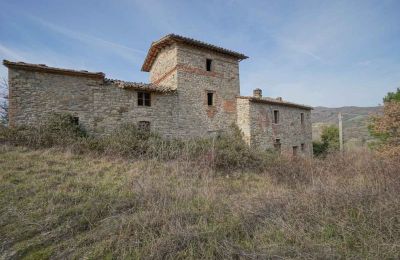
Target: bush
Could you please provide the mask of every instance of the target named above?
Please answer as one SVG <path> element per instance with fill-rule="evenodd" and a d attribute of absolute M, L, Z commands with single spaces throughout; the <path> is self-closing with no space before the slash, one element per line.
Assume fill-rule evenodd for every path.
<path fill-rule="evenodd" d="M 99 155 L 116 156 L 133 159 L 182 160 L 200 163 L 206 166 L 221 170 L 229 171 L 250 169 L 261 170 L 266 166 L 272 157 L 272 153 L 251 148 L 243 141 L 242 134 L 237 126 L 233 126 L 226 132 L 217 137 L 212 138 L 187 140 L 163 139 L 156 133 L 140 131 L 134 124 L 124 124 L 109 135 L 94 137 L 88 136 L 78 125 L 74 124 L 73 117 L 67 114 L 53 114 L 46 122 L 36 127 L 3 128 L 0 133 L 0 138 L 5 142 L 14 145 L 27 146 L 36 149 L 42 148 L 57 147 L 69 148 L 73 153 L 94 153 Z"/>
<path fill-rule="evenodd" d="M 7 143 L 13 145 L 22 145 L 37 149 L 40 148 L 47 148 L 57 146 L 67 146 L 74 143 L 78 140 L 87 136 L 84 130 L 74 122 L 74 119 L 72 115 L 61 113 L 52 113 L 46 121 L 36 126 L 27 126 L 12 128 L 2 127 L 0 130 L 0 139 L 3 143 Z"/>
<path fill-rule="evenodd" d="M 320 156 L 324 157 L 329 153 L 335 152 L 339 150 L 339 130 L 336 126 L 332 125 L 323 128 L 321 136 L 321 141 L 314 141 L 313 144 L 313 150 L 314 156 Z"/>
<path fill-rule="evenodd" d="M 237 126 L 233 125 L 228 132 L 225 133 L 216 139 L 214 147 L 215 153 L 214 162 L 217 169 L 235 170 L 256 169 L 261 169 L 265 167 L 268 161 L 272 156 L 272 154 L 265 151 L 257 150 L 259 149 L 250 148 L 245 142 L 243 138 L 242 133 Z"/>

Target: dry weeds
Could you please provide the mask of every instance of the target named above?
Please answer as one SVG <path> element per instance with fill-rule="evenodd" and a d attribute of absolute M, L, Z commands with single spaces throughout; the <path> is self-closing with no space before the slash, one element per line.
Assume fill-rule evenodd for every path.
<path fill-rule="evenodd" d="M 282 158 L 271 161 L 262 171 L 240 170 L 218 172 L 203 158 L 193 161 L 188 156 L 165 161 L 154 159 L 146 159 L 135 161 L 90 156 L 58 151 L 54 149 L 32 151 L 25 148 L 0 146 L 0 257 L 7 258 L 44 259 L 48 258 L 165 259 L 279 259 L 283 258 L 310 259 L 400 259 L 400 163 L 379 158 L 368 152 L 329 156 L 324 160 L 289 160 Z"/>

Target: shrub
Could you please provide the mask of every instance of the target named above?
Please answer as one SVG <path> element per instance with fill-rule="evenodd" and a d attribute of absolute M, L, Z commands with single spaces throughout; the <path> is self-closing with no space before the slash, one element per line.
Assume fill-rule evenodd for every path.
<path fill-rule="evenodd" d="M 206 166 L 221 170 L 229 171 L 251 169 L 262 170 L 273 156 L 273 153 L 251 148 L 244 142 L 241 131 L 234 125 L 226 132 L 217 137 L 211 138 L 202 138 L 187 140 L 163 139 L 156 133 L 140 131 L 134 124 L 124 124 L 109 135 L 94 137 L 87 136 L 85 132 L 75 123 L 72 116 L 67 114 L 53 114 L 47 121 L 36 127 L 3 128 L 0 133 L 0 139 L 9 144 L 26 146 L 37 149 L 41 148 L 58 147 L 69 148 L 72 152 L 80 154 L 89 152 L 101 155 L 116 156 L 133 159 L 150 159 L 167 160 L 176 159 L 201 163 Z"/>
<path fill-rule="evenodd" d="M 73 144 L 79 139 L 87 136 L 84 130 L 74 122 L 74 119 L 71 115 L 62 113 L 52 113 L 46 121 L 36 126 L 26 126 L 13 128 L 1 127 L 0 139 L 5 143 L 8 143 L 12 145 L 22 145 L 37 149 L 40 148 L 47 148 L 57 146 L 67 146 Z"/>
<path fill-rule="evenodd" d="M 214 146 L 214 155 L 215 153 L 214 161 L 215 167 L 218 169 L 234 170 L 255 169 L 260 169 L 264 168 L 270 158 L 272 154 L 267 152 L 252 148 L 246 144 L 243 138 L 242 133 L 236 125 L 232 125 L 230 129 L 225 133 L 216 139 Z"/>
<path fill-rule="evenodd" d="M 332 125 L 323 128 L 321 136 L 321 141 L 317 141 L 313 142 L 313 152 L 315 156 L 320 156 L 324 157 L 325 156 L 329 153 L 335 152 L 339 150 L 339 130 L 336 126 Z"/>

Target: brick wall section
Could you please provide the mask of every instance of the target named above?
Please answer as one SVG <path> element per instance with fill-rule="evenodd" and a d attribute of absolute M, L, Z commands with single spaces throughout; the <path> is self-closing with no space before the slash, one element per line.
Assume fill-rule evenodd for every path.
<path fill-rule="evenodd" d="M 298 154 L 302 154 L 306 156 L 312 156 L 312 138 L 311 115 L 311 110 L 281 105 L 276 105 L 252 102 L 247 99 L 238 98 L 238 126 L 245 134 L 245 138 L 250 139 L 250 145 L 259 147 L 263 149 L 274 149 L 274 144 L 276 139 L 280 139 L 282 153 L 290 155 L 293 153 L 293 146 L 298 146 Z M 273 110 L 279 111 L 279 124 L 273 124 Z M 304 125 L 301 124 L 301 113 L 304 113 Z M 301 144 L 304 143 L 304 152 L 301 151 Z"/>

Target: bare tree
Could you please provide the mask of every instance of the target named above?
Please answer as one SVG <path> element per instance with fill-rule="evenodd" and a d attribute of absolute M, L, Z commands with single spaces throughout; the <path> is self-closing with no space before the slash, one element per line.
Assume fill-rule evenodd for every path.
<path fill-rule="evenodd" d="M 0 124 L 7 125 L 9 117 L 8 116 L 8 108 L 9 110 L 8 101 L 8 83 L 7 79 L 2 77 L 0 80 Z"/>

